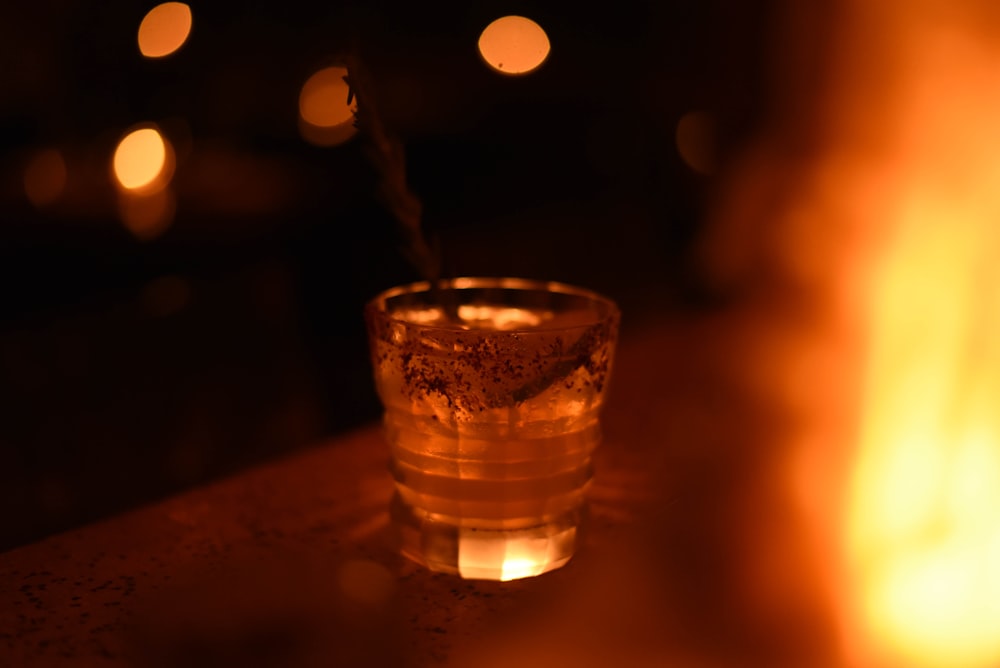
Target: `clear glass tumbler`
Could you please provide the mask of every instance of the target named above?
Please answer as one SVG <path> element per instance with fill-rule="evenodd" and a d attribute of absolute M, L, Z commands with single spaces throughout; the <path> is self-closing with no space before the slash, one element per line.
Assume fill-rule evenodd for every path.
<path fill-rule="evenodd" d="M 567 564 L 580 543 L 585 513 L 585 492 L 592 478 L 591 454 L 601 440 L 599 413 L 606 394 L 618 330 L 619 311 L 614 301 L 586 289 L 557 283 L 511 278 L 457 278 L 432 285 L 425 282 L 388 289 L 364 307 L 376 387 L 384 409 L 384 426 L 396 488 L 390 511 L 401 551 L 430 569 L 472 579 L 507 580 L 541 574 Z"/>

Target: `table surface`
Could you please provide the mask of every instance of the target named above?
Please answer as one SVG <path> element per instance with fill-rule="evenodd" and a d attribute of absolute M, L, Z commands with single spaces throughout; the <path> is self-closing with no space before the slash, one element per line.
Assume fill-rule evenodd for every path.
<path fill-rule="evenodd" d="M 372 424 L 281 459 L 152 505 L 0 554 L 0 666 L 441 666 L 560 665 L 833 666 L 834 636 L 791 494 L 781 475 L 790 429 L 785 409 L 753 385 L 761 375 L 747 366 L 762 364 L 761 341 L 774 341 L 759 317 L 715 316 L 654 320 L 624 328 L 604 419 L 605 441 L 595 458 L 591 529 L 584 547 L 568 565 L 544 576 L 505 583 L 470 581 L 427 572 L 397 555 L 387 539 L 387 504 L 391 490 L 380 428 Z"/>

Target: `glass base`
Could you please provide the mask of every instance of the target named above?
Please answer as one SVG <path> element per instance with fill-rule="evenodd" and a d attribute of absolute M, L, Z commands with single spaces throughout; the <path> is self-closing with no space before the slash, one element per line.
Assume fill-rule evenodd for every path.
<path fill-rule="evenodd" d="M 460 523 L 453 518 L 435 516 L 403 503 L 397 494 L 392 503 L 391 512 L 395 536 L 402 554 L 432 571 L 452 574 L 467 579 L 506 581 L 535 576 L 557 569 L 567 564 L 581 543 L 584 511 L 580 508 L 540 524 L 510 528 L 497 527 L 494 521 L 483 527 L 467 520 Z"/>

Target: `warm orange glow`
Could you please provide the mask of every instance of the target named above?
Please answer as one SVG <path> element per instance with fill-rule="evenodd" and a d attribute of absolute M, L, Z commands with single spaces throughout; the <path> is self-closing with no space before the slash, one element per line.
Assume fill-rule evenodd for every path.
<path fill-rule="evenodd" d="M 313 143 L 320 145 L 332 145 L 341 143 L 354 135 L 355 129 L 353 124 L 356 107 L 356 99 L 348 105 L 349 88 L 344 78 L 348 74 L 345 67 L 333 66 L 316 71 L 302 86 L 299 99 L 300 130 L 304 138 Z"/>
<path fill-rule="evenodd" d="M 43 207 L 54 203 L 64 191 L 67 179 L 67 170 L 65 161 L 61 153 L 54 149 L 47 149 L 39 152 L 31 159 L 26 168 L 24 176 L 24 187 L 27 198 L 37 207 Z"/>
<path fill-rule="evenodd" d="M 142 241 L 150 241 L 160 236 L 169 228 L 173 221 L 176 205 L 174 196 L 169 188 L 163 188 L 146 193 L 121 192 L 119 200 L 119 214 L 123 225 L 138 239 Z"/>
<path fill-rule="evenodd" d="M 373 561 L 367 560 L 350 560 L 342 564 L 337 573 L 337 583 L 341 591 L 347 598 L 372 610 L 376 610 L 385 606 L 392 597 L 395 587 L 395 580 L 389 571 L 383 566 Z"/>
<path fill-rule="evenodd" d="M 544 563 L 537 561 L 530 557 L 508 557 L 503 563 L 501 572 L 500 581 L 509 581 L 522 578 L 535 576 L 541 574 L 544 568 Z"/>
<path fill-rule="evenodd" d="M 521 16 L 505 16 L 490 23 L 482 32 L 478 41 L 479 52 L 489 66 L 502 73 L 515 75 L 528 73 L 539 67 L 548 57 L 550 50 L 549 40 L 544 30 L 532 20 Z"/>
<path fill-rule="evenodd" d="M 156 6 L 147 13 L 140 24 L 138 31 L 138 45 L 141 53 L 145 56 L 151 58 L 160 58 L 171 54 L 178 50 L 186 41 L 190 33 L 192 25 L 192 16 L 190 8 L 187 4 L 176 2 L 167 2 Z"/>
<path fill-rule="evenodd" d="M 547 538 L 530 537 L 499 537 L 488 532 L 468 531 L 459 536 L 458 547 L 458 567 L 460 575 L 465 578 L 507 581 L 535 576 L 559 566 L 564 562 L 553 565 L 553 555 L 559 551 L 558 544 L 567 542 L 572 543 L 576 537 L 575 528 L 569 528 L 559 536 Z"/>
<path fill-rule="evenodd" d="M 129 190 L 154 190 L 163 187 L 170 178 L 172 152 L 169 145 L 157 129 L 152 127 L 145 127 L 131 131 L 119 143 L 113 156 L 113 173 L 117 183 L 123 188 Z"/>
<path fill-rule="evenodd" d="M 876 285 L 872 358 L 861 448 L 853 483 L 849 520 L 848 547 L 863 592 L 862 613 L 874 631 L 915 666 L 992 667 L 1000 660 L 1000 417 L 996 409 L 1000 396 L 1000 294 L 995 257 L 1000 239 L 994 222 L 1000 210 L 965 211 L 953 201 L 925 201 L 906 214 L 901 235 Z"/>
<path fill-rule="evenodd" d="M 983 44 L 977 30 L 961 34 L 943 30 L 932 20 L 911 34 L 894 35 L 908 45 L 906 68 L 896 73 L 898 98 L 892 123 L 896 138 L 891 167 L 897 187 L 883 193 L 893 212 L 889 242 L 876 264 L 870 291 L 870 340 L 858 454 L 849 490 L 845 543 L 854 599 L 849 603 L 862 658 L 867 665 L 903 665 L 914 668 L 992 668 L 1000 663 L 1000 299 L 1000 103 L 995 73 L 1000 70 L 1000 36 L 991 44 Z"/>
<path fill-rule="evenodd" d="M 299 104 L 300 114 L 305 121 L 320 127 L 332 127 L 352 120 L 356 105 L 354 101 L 348 104 L 349 87 L 344 79 L 348 72 L 344 67 L 327 67 L 313 74 L 303 85 L 300 95 Z"/>
<path fill-rule="evenodd" d="M 685 163 L 697 173 L 708 174 L 714 170 L 713 139 L 713 125 L 711 117 L 706 112 L 689 112 L 682 116 L 677 123 L 675 139 L 678 153 Z"/>

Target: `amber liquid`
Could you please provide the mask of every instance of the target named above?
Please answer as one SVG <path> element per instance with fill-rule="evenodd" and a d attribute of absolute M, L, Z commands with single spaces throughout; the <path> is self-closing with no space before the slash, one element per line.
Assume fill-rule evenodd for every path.
<path fill-rule="evenodd" d="M 574 553 L 580 540 L 586 489 L 592 477 L 591 454 L 601 439 L 596 419 L 581 429 L 565 434 L 541 436 L 552 428 L 542 420 L 515 430 L 500 429 L 494 434 L 481 434 L 476 437 L 451 437 L 422 430 L 421 419 L 395 410 L 386 414 L 385 423 L 391 450 L 391 469 L 397 488 L 391 511 L 403 553 L 433 570 L 458 574 L 465 578 L 506 580 L 535 575 L 563 566 Z"/>

